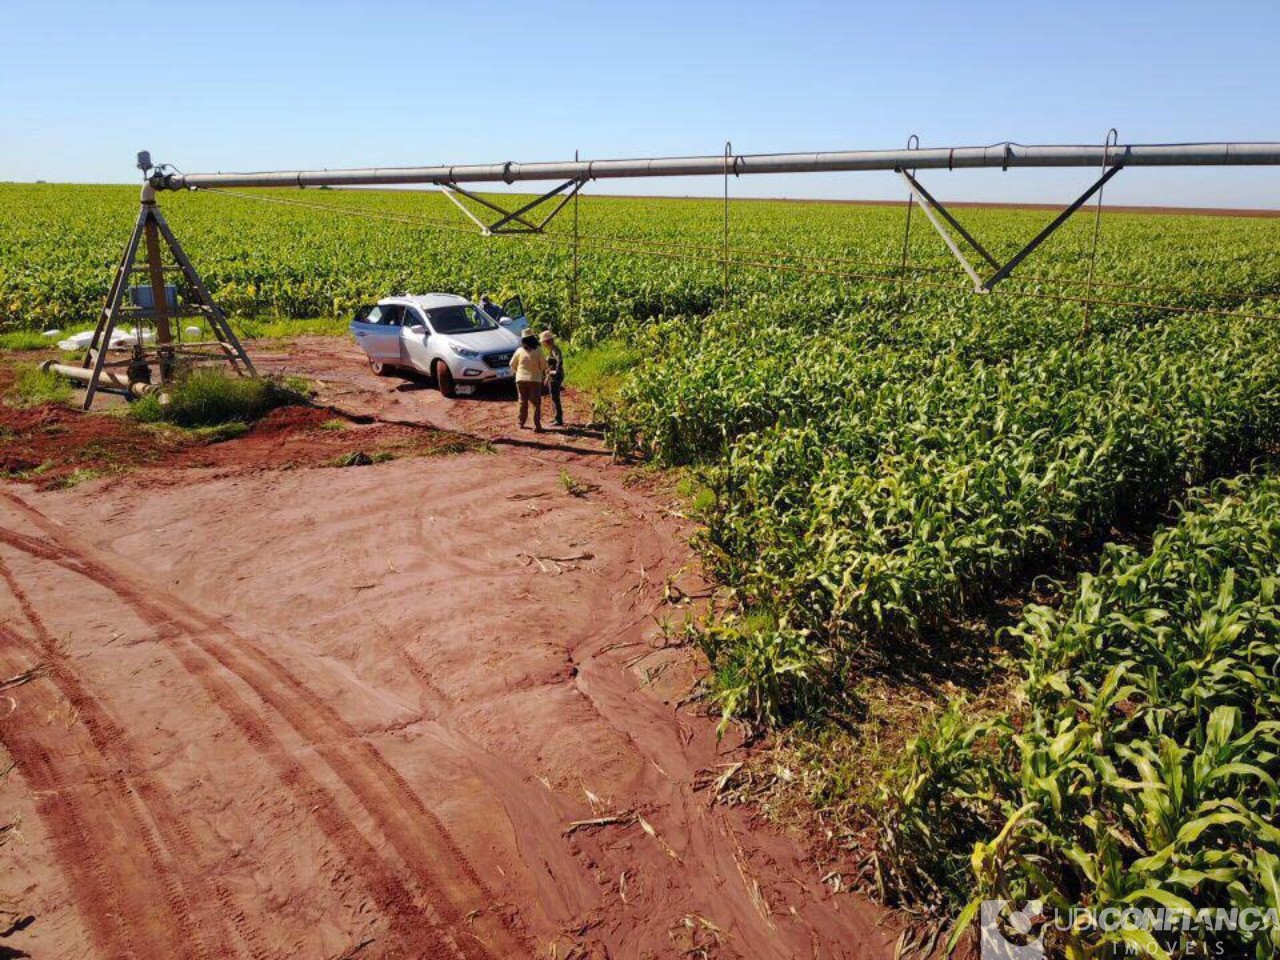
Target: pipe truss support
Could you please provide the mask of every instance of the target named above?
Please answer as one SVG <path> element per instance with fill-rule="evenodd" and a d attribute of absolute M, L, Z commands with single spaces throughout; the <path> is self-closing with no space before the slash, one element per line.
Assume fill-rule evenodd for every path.
<path fill-rule="evenodd" d="M 437 183 L 444 195 L 454 203 L 464 215 L 479 227 L 483 235 L 542 233 L 551 220 L 572 200 L 586 183 L 586 178 L 569 179 L 512 212 L 486 198 L 463 188 L 454 183 Z M 486 224 L 458 199 L 458 194 L 501 215 L 496 221 Z M 541 221 L 530 220 L 526 215 L 557 197 L 559 201 Z"/>
<path fill-rule="evenodd" d="M 1113 164 L 1092 185 L 1015 254 L 1002 264 L 985 249 L 945 206 L 933 197 L 913 175 L 904 169 L 897 171 L 937 232 L 942 238 L 952 254 L 973 282 L 976 293 L 990 293 L 999 283 L 1008 278 L 1021 263 L 1053 234 L 1112 178 L 1123 168 L 1123 164 Z M 994 271 L 985 279 L 960 247 L 945 225 L 950 225 L 964 240 Z"/>

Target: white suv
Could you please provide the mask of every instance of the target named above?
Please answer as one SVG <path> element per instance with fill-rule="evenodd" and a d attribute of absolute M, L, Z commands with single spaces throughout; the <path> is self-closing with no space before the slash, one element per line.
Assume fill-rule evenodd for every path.
<path fill-rule="evenodd" d="M 518 297 L 497 320 L 466 298 L 454 295 L 434 294 L 382 298 L 376 305 L 361 308 L 349 328 L 368 357 L 372 370 L 382 376 L 397 370 L 413 370 L 433 378 L 440 392 L 447 397 L 471 393 L 478 384 L 511 381 L 510 360 L 519 343 L 519 334 L 527 325 Z"/>

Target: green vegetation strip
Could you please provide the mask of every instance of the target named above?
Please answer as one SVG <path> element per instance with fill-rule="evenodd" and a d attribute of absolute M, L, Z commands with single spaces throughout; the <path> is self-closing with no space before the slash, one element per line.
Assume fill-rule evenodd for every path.
<path fill-rule="evenodd" d="M 150 394 L 132 403 L 129 409 L 133 418 L 146 423 L 167 423 L 188 428 L 209 428 L 252 423 L 278 407 L 307 402 L 307 388 L 305 382 L 293 382 L 270 378 L 231 377 L 217 370 L 196 370 L 163 391 Z"/>
<path fill-rule="evenodd" d="M 306 209 L 204 192 L 165 194 L 159 202 L 218 303 L 253 336 L 286 336 L 293 320 L 309 332 L 340 330 L 358 306 L 391 293 L 441 291 L 523 297 L 533 319 L 589 341 L 662 316 L 702 317 L 724 305 L 721 253 L 723 206 L 717 201 L 583 197 L 580 205 L 582 242 L 576 304 L 568 217 L 553 221 L 550 238 L 482 238 L 446 198 L 424 191 L 308 191 Z M 903 209 L 755 201 L 733 205 L 733 303 L 787 308 L 826 324 L 826 335 L 840 335 L 839 320 L 868 310 L 901 313 L 902 299 L 971 317 L 1046 309 L 1077 316 L 1075 307 L 972 295 L 939 238 L 924 226 L 912 230 L 907 278 L 920 277 L 955 288 L 921 287 L 876 279 L 894 271 L 902 252 Z M 76 330 L 97 315 L 138 207 L 135 186 L 0 184 L 0 331 Z M 1277 302 L 1236 297 L 1235 291 L 1280 291 L 1280 220 L 1119 215 L 1108 215 L 1098 261 L 1098 280 L 1179 288 L 1178 303 L 1280 313 Z M 1080 217 L 1063 228 L 1008 285 L 1009 290 L 1079 293 L 1059 281 L 1084 278 L 1093 223 Z M 964 219 L 998 255 L 1013 252 L 1048 220 L 1045 211 L 965 210 Z M 310 204 L 342 211 L 375 211 L 382 219 L 327 213 Z M 811 267 L 836 273 L 864 274 L 868 279 L 796 272 Z M 259 191 L 269 197 L 297 200 L 298 190 Z M 1140 291 L 1113 291 L 1121 299 L 1151 299 Z M 1094 317 L 1105 319 L 1116 311 L 1100 307 Z"/>
<path fill-rule="evenodd" d="M 1075 905 L 1197 909 L 1229 906 L 1280 909 L 1280 790 L 1280 674 L 1280 479 L 1273 475 L 1222 483 L 1201 493 L 1176 525 L 1160 533 L 1149 551 L 1109 546 L 1096 575 L 1086 576 L 1059 609 L 1030 605 L 1013 633 L 1026 647 L 1025 677 L 1012 711 L 976 724 L 965 723 L 961 706 L 949 712 L 912 748 L 908 761 L 884 790 L 880 858 L 882 881 L 896 895 L 948 907 L 989 898 L 1041 898 L 1062 910 Z M 1271 958 L 1280 947 L 1280 930 L 1219 932 L 1229 955 Z M 1053 931 L 1060 949 L 1073 948 L 1080 957 L 1097 936 Z M 1194 950 L 1194 930 L 1163 944 L 1173 952 Z"/>
<path fill-rule="evenodd" d="M 1162 508 L 1185 487 L 1231 472 L 1270 444 L 1280 426 L 1280 332 L 1259 322 L 1213 318 L 1179 318 L 1078 341 L 1027 336 L 1006 354 L 965 341 L 939 348 L 949 322 L 941 320 L 941 335 L 885 353 L 838 342 L 807 348 L 794 328 L 757 324 L 736 336 L 726 331 L 686 350 L 668 351 L 623 390 L 622 413 L 631 435 L 660 439 L 655 450 L 675 460 L 693 449 L 719 453 L 708 473 L 716 498 L 704 543 L 709 561 L 736 593 L 733 607 L 704 638 L 717 671 L 717 692 L 727 711 L 774 722 L 822 707 L 841 689 L 868 643 L 882 648 L 919 639 L 970 615 L 1108 532 Z M 651 401 L 668 381 L 676 402 Z"/>
<path fill-rule="evenodd" d="M 47 403 L 65 403 L 71 400 L 74 392 L 69 381 L 37 366 L 25 366 L 17 376 L 12 384 L 5 393 L 5 401 L 12 406 L 29 407 Z"/>

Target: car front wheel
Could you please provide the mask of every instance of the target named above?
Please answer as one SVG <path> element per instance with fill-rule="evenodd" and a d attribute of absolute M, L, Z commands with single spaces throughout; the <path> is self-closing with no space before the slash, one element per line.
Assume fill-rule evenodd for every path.
<path fill-rule="evenodd" d="M 371 371 L 378 376 L 388 376 L 394 368 L 389 364 L 373 360 L 369 361 Z"/>
<path fill-rule="evenodd" d="M 453 376 L 448 366 L 442 361 L 436 361 L 435 368 L 435 377 L 437 386 L 441 395 L 447 398 L 453 398 L 456 394 L 455 384 Z"/>

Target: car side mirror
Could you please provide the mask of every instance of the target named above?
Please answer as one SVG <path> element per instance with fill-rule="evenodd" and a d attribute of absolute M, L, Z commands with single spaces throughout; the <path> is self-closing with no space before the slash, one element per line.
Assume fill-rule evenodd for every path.
<path fill-rule="evenodd" d="M 411 332 L 416 334 L 425 333 L 427 328 L 421 324 L 414 324 L 409 327 Z"/>
<path fill-rule="evenodd" d="M 498 319 L 498 323 L 503 326 L 510 326 L 514 322 L 512 318 L 508 316 L 504 316 Z"/>

